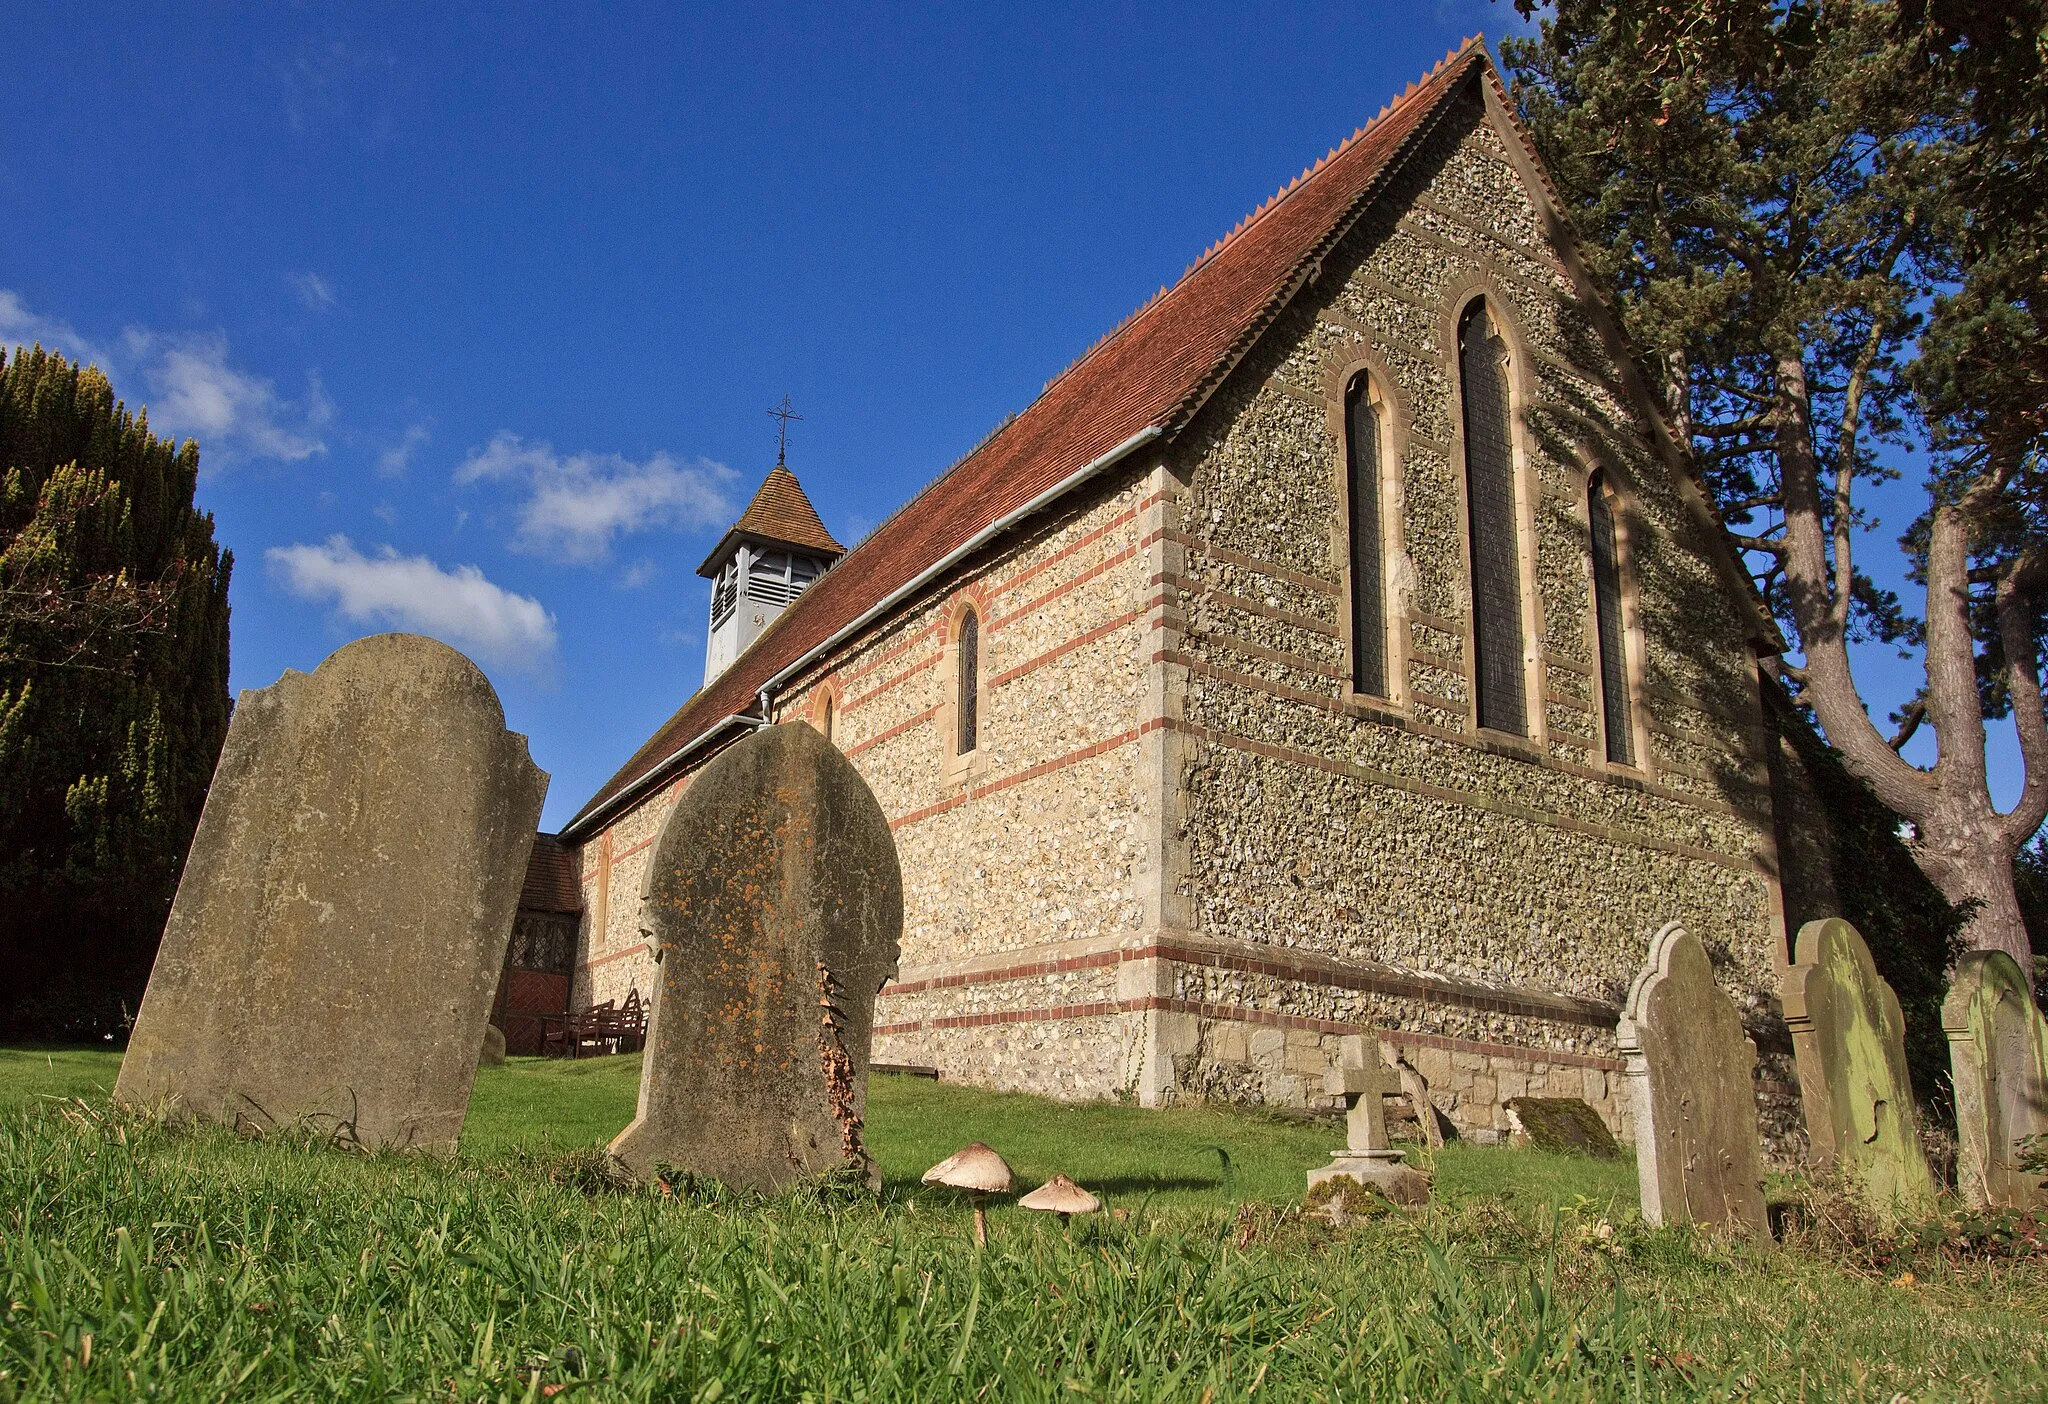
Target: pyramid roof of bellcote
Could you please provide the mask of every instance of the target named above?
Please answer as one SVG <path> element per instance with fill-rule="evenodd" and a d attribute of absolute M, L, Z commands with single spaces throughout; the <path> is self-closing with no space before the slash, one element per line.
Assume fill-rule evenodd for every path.
<path fill-rule="evenodd" d="M 745 511 L 721 539 L 696 573 L 711 577 L 739 539 L 791 547 L 835 559 L 844 554 L 846 549 L 831 536 L 793 473 L 780 461 L 769 473 Z"/>

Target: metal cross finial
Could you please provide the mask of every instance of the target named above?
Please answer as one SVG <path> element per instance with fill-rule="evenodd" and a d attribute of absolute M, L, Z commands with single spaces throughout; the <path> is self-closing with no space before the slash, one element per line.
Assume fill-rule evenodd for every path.
<path fill-rule="evenodd" d="M 785 466 L 787 427 L 788 422 L 793 419 L 800 420 L 804 417 L 793 412 L 789 398 L 786 394 L 779 406 L 765 412 L 772 417 L 776 417 L 781 421 L 778 432 L 778 455 L 777 466 Z"/>

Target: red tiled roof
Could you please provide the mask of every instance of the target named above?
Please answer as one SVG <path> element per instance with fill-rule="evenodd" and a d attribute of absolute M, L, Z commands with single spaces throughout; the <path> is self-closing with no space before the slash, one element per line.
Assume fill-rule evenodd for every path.
<path fill-rule="evenodd" d="M 747 536 L 768 542 L 792 545 L 835 557 L 845 554 L 845 548 L 830 535 L 792 472 L 779 462 L 768 475 L 744 513 L 719 542 L 697 573 L 710 576 L 714 562 L 720 559 L 735 536 Z"/>
<path fill-rule="evenodd" d="M 583 909 L 578 868 L 573 851 L 554 835 L 542 833 L 536 835 L 524 879 L 519 905 L 522 910 L 556 913 L 577 913 Z"/>
<path fill-rule="evenodd" d="M 810 587 L 726 670 L 687 701 L 569 822 L 571 831 L 725 717 L 747 708 L 765 683 L 991 524 L 1039 497 L 1146 428 L 1176 429 L 1187 420 L 1280 311 L 1405 146 L 1471 72 L 1487 67 L 1483 40 L 1469 39 L 1358 132 L 1255 211 L 1196 261 L 1175 285 L 1159 293 L 1046 387 L 1034 403 L 929 486 Z"/>

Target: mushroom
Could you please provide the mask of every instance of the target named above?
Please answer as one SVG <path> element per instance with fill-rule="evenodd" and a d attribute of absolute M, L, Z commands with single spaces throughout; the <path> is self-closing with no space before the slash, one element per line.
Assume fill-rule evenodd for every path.
<path fill-rule="evenodd" d="M 921 1180 L 926 1184 L 939 1184 L 963 1190 L 968 1194 L 973 1206 L 976 1244 L 982 1245 L 987 1243 L 986 1196 L 1008 1192 L 1013 1177 L 1010 1167 L 996 1152 L 983 1143 L 974 1142 L 926 1171 Z"/>
<path fill-rule="evenodd" d="M 1097 1212 L 1100 1207 L 1100 1200 L 1063 1174 L 1057 1174 L 1038 1188 L 1018 1201 L 1019 1208 L 1056 1213 L 1063 1226 L 1069 1221 L 1071 1215 Z"/>

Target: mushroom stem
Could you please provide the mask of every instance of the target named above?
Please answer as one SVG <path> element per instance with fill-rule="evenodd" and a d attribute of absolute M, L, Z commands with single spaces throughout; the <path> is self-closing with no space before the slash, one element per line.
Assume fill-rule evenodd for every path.
<path fill-rule="evenodd" d="M 978 1246 L 986 1246 L 988 1241 L 986 1207 L 982 1196 L 978 1194 L 973 1196 L 973 1205 L 975 1240 Z"/>

